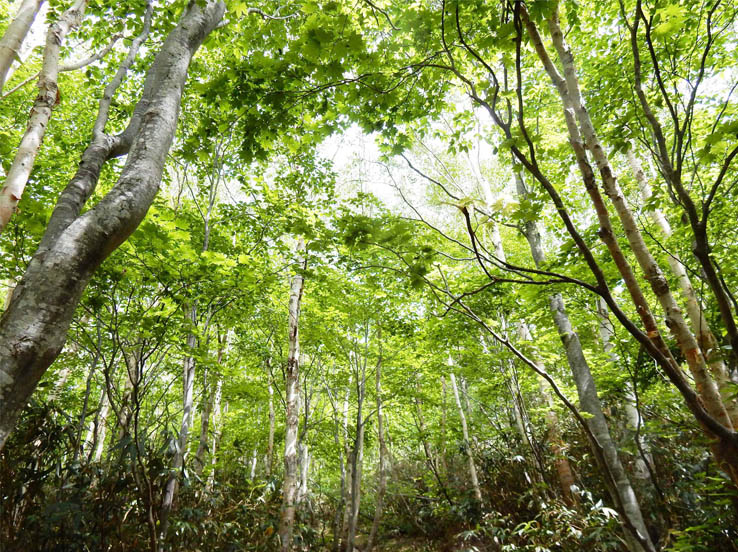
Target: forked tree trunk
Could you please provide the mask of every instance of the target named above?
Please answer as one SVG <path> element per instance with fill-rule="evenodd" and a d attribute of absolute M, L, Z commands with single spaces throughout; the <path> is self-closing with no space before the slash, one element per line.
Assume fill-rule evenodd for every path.
<path fill-rule="evenodd" d="M 692 331 L 695 336 L 704 356 L 707 360 L 709 369 L 717 385 L 734 427 L 738 429 L 738 399 L 734 397 L 733 386 L 725 363 L 721 357 L 718 343 L 706 319 L 684 265 L 681 260 L 670 253 L 667 260 L 671 270 L 676 278 L 686 305 L 686 309 Z M 642 167 L 631 146 L 627 153 L 627 159 L 634 177 L 638 185 L 642 199 L 647 202 L 652 196 L 652 191 Z M 649 211 L 650 218 L 654 224 L 664 236 L 668 237 L 672 236 L 672 227 L 661 210 L 657 208 Z"/>
<path fill-rule="evenodd" d="M 304 283 L 302 272 L 305 268 L 306 260 L 304 251 L 305 247 L 304 241 L 301 237 L 295 250 L 298 256 L 298 272 L 293 276 L 289 301 L 288 324 L 289 347 L 287 365 L 285 372 L 285 394 L 286 416 L 284 466 L 283 495 L 278 532 L 280 540 L 280 549 L 284 552 L 288 552 L 291 548 L 292 535 L 295 517 L 295 509 L 298 479 L 297 469 L 298 465 L 299 397 L 299 360 L 300 356 L 299 333 L 299 319 Z"/>
<path fill-rule="evenodd" d="M 646 332 L 642 333 L 618 310 L 619 318 L 632 334 L 642 341 L 645 336 L 650 341 L 644 344 L 682 394 L 688 406 L 712 441 L 711 449 L 718 464 L 731 478 L 734 484 L 738 486 L 738 437 L 718 389 L 708 370 L 701 349 L 686 323 L 669 289 L 668 283 L 644 242 L 634 218 L 622 195 L 606 155 L 597 137 L 581 97 L 572 55 L 563 39 L 558 23 L 558 12 L 554 11 L 549 21 L 552 37 L 564 67 L 565 79 L 561 76 L 548 54 L 535 24 L 530 21 L 524 6 L 520 12 L 537 53 L 561 97 L 571 147 L 600 224 L 599 236 L 607 247 L 624 281 Z M 669 328 L 686 359 L 697 388 L 696 394 L 682 374 L 681 369 L 668 348 L 630 264 L 620 248 L 606 207 L 599 191 L 585 148 L 585 139 L 587 148 L 592 152 L 601 175 L 604 189 L 616 210 L 631 248 L 663 310 Z M 590 267 L 597 276 L 603 291 L 608 291 L 601 272 L 589 259 Z M 582 127 L 581 133 L 577 121 Z"/>
<path fill-rule="evenodd" d="M 20 5 L 15 17 L 7 27 L 0 41 L 0 93 L 1 95 L 6 81 L 10 74 L 10 70 L 14 60 L 19 59 L 21 46 L 27 36 L 44 0 L 23 0 Z"/>
<path fill-rule="evenodd" d="M 645 242 L 632 212 L 626 202 L 615 176 L 606 153 L 599 140 L 582 98 L 573 56 L 564 39 L 559 23 L 557 8 L 548 21 L 552 39 L 564 72 L 564 81 L 559 86 L 565 109 L 574 112 L 587 148 L 591 153 L 600 172 L 603 189 L 617 212 L 630 247 L 652 290 L 662 307 L 669 328 L 686 359 L 700 395 L 708 411 L 718 421 L 728 429 L 734 429 L 715 382 L 709 374 L 704 356 L 694 336 L 691 332 L 671 292 L 667 281 Z M 586 179 L 590 170 L 581 158 L 579 164 Z M 573 146 L 581 140 L 570 131 Z M 552 80 L 556 77 L 548 64 Z M 624 265 L 618 268 L 623 272 Z M 635 297 L 637 304 L 642 303 Z M 539 55 L 544 53 L 539 49 Z M 629 277 L 623 274 L 627 281 Z"/>
<path fill-rule="evenodd" d="M 166 158 L 176 129 L 182 93 L 191 59 L 202 42 L 221 20 L 225 9 L 223 1 L 190 2 L 175 27 L 164 42 L 147 74 L 142 98 L 135 107 L 132 123 L 124 134 L 117 137 L 105 136 L 98 146 L 85 152 L 79 171 L 62 194 L 52 215 L 39 248 L 30 261 L 7 309 L 0 320 L 0 448 L 4 444 L 18 417 L 45 371 L 62 349 L 68 329 L 81 296 L 97 267 L 134 231 L 146 214 L 158 191 Z M 103 199 L 82 214 L 82 208 L 94 190 L 103 164 L 110 158 L 129 152 L 119 179 Z"/>

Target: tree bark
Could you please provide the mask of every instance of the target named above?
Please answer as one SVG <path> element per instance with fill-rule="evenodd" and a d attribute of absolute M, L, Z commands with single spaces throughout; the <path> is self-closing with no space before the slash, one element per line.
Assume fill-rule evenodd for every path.
<path fill-rule="evenodd" d="M 67 330 L 81 296 L 95 270 L 138 226 L 158 192 L 166 157 L 176 129 L 182 93 L 191 59 L 202 42 L 221 20 L 226 6 L 221 2 L 211 1 L 202 6 L 194 1 L 189 4 L 179 22 L 166 39 L 147 74 L 143 93 L 132 118 L 139 122 L 130 127 L 126 138 L 105 140 L 109 147 L 87 151 L 79 171 L 86 170 L 86 161 L 94 171 L 83 178 L 79 172 L 62 194 L 42 240 L 14 293 L 10 304 L 0 320 L 0 447 L 4 444 L 20 413 L 41 377 L 64 345 Z M 121 154 L 127 151 L 128 156 L 118 181 L 99 203 L 82 214 L 81 209 L 94 190 L 102 164 L 114 153 Z"/>
<path fill-rule="evenodd" d="M 273 456 L 274 444 L 275 424 L 274 395 L 274 391 L 271 380 L 268 385 L 269 405 L 269 423 L 268 438 L 266 456 L 266 476 L 271 478 L 273 466 Z"/>
<path fill-rule="evenodd" d="M 684 300 L 692 331 L 708 364 L 709 369 L 717 385 L 725 406 L 731 419 L 734 428 L 738 428 L 738 399 L 734 398 L 731 384 L 726 365 L 720 357 L 718 343 L 705 317 L 682 260 L 669 253 L 667 260 L 671 270 L 676 278 Z M 639 188 L 643 201 L 648 201 L 652 195 L 651 188 L 640 163 L 631 147 L 627 152 L 628 163 Z M 661 210 L 657 208 L 649 211 L 650 218 L 654 224 L 664 236 L 668 237 L 672 236 L 672 227 Z"/>
<path fill-rule="evenodd" d="M 19 58 L 20 53 L 20 49 L 44 1 L 45 0 L 23 0 L 14 18 L 6 29 L 0 41 L 0 94 L 2 94 L 3 88 L 7 78 L 9 77 L 10 71 L 13 61 Z"/>
<path fill-rule="evenodd" d="M 625 407 L 627 434 L 634 439 L 636 446 L 636 456 L 634 474 L 637 479 L 649 479 L 649 470 L 646 465 L 648 453 L 649 448 L 646 442 L 640 437 L 640 429 L 642 425 L 642 419 L 636 404 L 635 394 L 632 381 L 627 381 L 625 385 Z M 614 345 L 612 341 L 615 336 L 615 330 L 609 318 L 607 306 L 602 298 L 597 298 L 596 307 L 598 317 L 600 341 L 605 353 L 614 367 L 619 365 L 619 357 L 614 351 Z"/>
<path fill-rule="evenodd" d="M 80 24 L 89 0 L 78 0 L 60 16 L 59 20 L 50 26 L 47 35 L 42 68 L 38 82 L 39 92 L 30 113 L 28 125 L 9 170 L 0 192 L 0 233 L 6 227 L 17 207 L 30 176 L 53 110 L 60 100 L 60 95 L 57 83 L 61 45 L 68 32 Z"/>
<path fill-rule="evenodd" d="M 289 341 L 289 348 L 287 366 L 285 373 L 285 392 L 286 414 L 283 495 L 278 533 L 282 552 L 288 552 L 291 548 L 292 535 L 295 517 L 295 507 L 298 481 L 297 481 L 299 413 L 299 359 L 300 355 L 299 334 L 299 320 L 304 283 L 304 278 L 301 271 L 305 269 L 306 264 L 305 247 L 304 241 L 300 237 L 296 249 L 299 271 L 293 276 L 289 301 L 289 319 L 288 323 Z"/>

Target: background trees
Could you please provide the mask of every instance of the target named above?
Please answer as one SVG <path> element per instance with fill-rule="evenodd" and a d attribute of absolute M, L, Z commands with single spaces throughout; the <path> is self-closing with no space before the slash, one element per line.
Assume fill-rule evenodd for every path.
<path fill-rule="evenodd" d="M 28 33 L 9 24 L 18 6 L 0 2 L 4 88 L 0 104 L 3 187 L 14 191 L 0 240 L 4 302 L 0 328 L 0 489 L 0 538 L 9 550 L 386 549 L 421 547 L 504 550 L 734 550 L 736 489 L 735 235 L 735 4 L 723 1 L 684 6 L 674 2 L 305 2 L 251 6 L 239 1 L 116 4 L 51 2 Z M 7 53 L 61 28 L 66 37 L 9 65 Z M 40 70 L 41 96 L 29 85 Z M 63 21 L 76 8 L 74 25 Z"/>

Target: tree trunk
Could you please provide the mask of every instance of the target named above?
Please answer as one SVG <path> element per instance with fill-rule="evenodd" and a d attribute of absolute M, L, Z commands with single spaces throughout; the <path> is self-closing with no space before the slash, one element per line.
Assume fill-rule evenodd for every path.
<path fill-rule="evenodd" d="M 554 400 L 544 380 L 539 375 L 538 380 L 539 391 L 548 409 L 545 416 L 548 435 L 554 457 L 554 464 L 560 489 L 565 503 L 571 507 L 577 507 L 579 503 L 579 496 L 573 492 L 572 488 L 575 484 L 573 472 L 567 456 L 567 447 L 562 438 L 559 419 L 555 407 Z M 526 322 L 522 320 L 518 331 L 521 341 L 533 342 L 533 338 Z M 534 356 L 533 360 L 541 371 L 547 371 L 542 361 Z"/>
<path fill-rule="evenodd" d="M 602 448 L 604 459 L 607 465 L 602 467 L 610 472 L 615 483 L 615 488 L 607 487 L 616 503 L 621 502 L 625 512 L 634 528 L 646 539 L 650 539 L 639 504 L 630 482 L 620 460 L 603 413 L 595 382 L 583 352 L 579 337 L 572 327 L 561 295 L 557 293 L 549 297 L 549 307 L 554 323 L 563 344 L 567 360 L 576 385 L 581 408 L 592 416 L 585 421 Z M 541 237 L 535 222 L 527 220 L 523 227 L 523 232 L 529 244 L 534 263 L 539 268 L 543 266 L 546 260 L 542 246 Z M 521 175 L 516 172 L 516 193 L 521 200 L 527 198 L 529 194 Z M 631 535 L 627 527 L 624 532 L 628 541 L 631 552 L 640 552 L 644 549 Z"/>
<path fill-rule="evenodd" d="M 354 552 L 355 540 L 358 529 L 361 495 L 361 483 L 363 464 L 364 438 L 365 432 L 365 420 L 363 416 L 363 405 L 365 397 L 366 369 L 366 355 L 361 363 L 356 355 L 357 370 L 357 400 L 356 431 L 353 449 L 351 453 L 351 472 L 350 507 L 348 523 L 348 533 L 346 543 L 346 552 Z M 368 340 L 368 334 L 364 338 Z"/>
<path fill-rule="evenodd" d="M 378 330 L 379 350 L 379 356 L 376 368 L 375 379 L 375 386 L 377 413 L 377 427 L 379 451 L 379 459 L 377 479 L 377 491 L 374 517 L 367 543 L 362 552 L 371 552 L 375 542 L 383 513 L 386 484 L 387 471 L 386 466 L 386 446 L 384 434 L 384 425 L 382 399 L 381 376 L 382 363 L 381 334 L 381 330 Z"/>
<path fill-rule="evenodd" d="M 93 461 L 96 463 L 100 463 L 104 449 L 105 439 L 107 427 L 106 423 L 110 407 L 107 391 L 103 389 L 100 403 L 101 403 L 94 425 L 94 432 L 91 444 L 94 449 Z"/>
<path fill-rule="evenodd" d="M 206 462 L 205 456 L 208 448 L 210 420 L 213 409 L 215 397 L 217 392 L 220 387 L 220 377 L 218 377 L 217 385 L 209 384 L 211 392 L 207 393 L 207 381 L 213 377 L 209 378 L 206 371 L 204 392 L 208 395 L 201 412 L 201 423 L 198 447 L 195 457 L 194 469 L 196 474 L 200 476 L 204 469 Z M 217 358 L 218 366 L 222 365 L 225 348 L 227 345 L 227 333 L 226 336 L 219 337 L 219 344 Z"/>
<path fill-rule="evenodd" d="M 268 478 L 272 476 L 273 462 L 274 441 L 275 427 L 274 392 L 271 379 L 268 386 L 269 404 L 269 424 L 267 448 L 265 463 L 266 477 Z"/>
<path fill-rule="evenodd" d="M 686 305 L 686 309 L 692 331 L 696 338 L 702 352 L 708 363 L 709 369 L 718 386 L 721 396 L 730 416 L 734 428 L 738 428 L 738 399 L 734 398 L 726 365 L 720 357 L 720 351 L 718 343 L 707 321 L 683 263 L 672 254 L 668 254 L 667 260 L 671 270 L 676 278 Z M 631 170 L 638 185 L 643 201 L 648 201 L 653 194 L 640 163 L 631 147 L 626 154 Z M 649 210 L 650 219 L 664 236 L 668 237 L 672 236 L 672 227 L 660 209 Z"/>
<path fill-rule="evenodd" d="M 28 265 L 8 308 L 0 320 L 0 448 L 4 444 L 18 417 L 45 371 L 63 348 L 67 331 L 81 296 L 95 270 L 138 226 L 158 192 L 166 157 L 176 129 L 182 93 L 191 59 L 202 42 L 221 20 L 226 6 L 220 0 L 204 3 L 191 2 L 184 11 L 179 22 L 166 39 L 147 74 L 142 99 L 138 103 L 128 129 L 118 137 L 107 137 L 105 149 L 96 147 L 85 152 L 79 171 L 62 194 L 52 215 L 41 244 Z M 118 181 L 102 200 L 81 215 L 81 210 L 95 188 L 102 166 L 108 158 L 127 152 L 127 159 Z"/>
<path fill-rule="evenodd" d="M 295 506 L 298 480 L 297 480 L 299 413 L 299 317 L 304 284 L 304 278 L 301 271 L 305 269 L 306 263 L 304 240 L 300 237 L 296 249 L 299 269 L 292 280 L 289 302 L 289 319 L 288 323 L 289 339 L 289 348 L 287 366 L 285 373 L 285 387 L 286 419 L 284 465 L 283 496 L 278 533 L 280 540 L 282 552 L 288 552 L 291 548 L 291 544 L 295 515 Z"/>
<path fill-rule="evenodd" d="M 188 437 L 193 415 L 195 370 L 196 364 L 192 351 L 197 347 L 197 337 L 190 333 L 187 337 L 186 348 L 187 352 L 183 362 L 183 413 L 178 436 L 176 442 L 171 466 L 164 490 L 159 517 L 160 537 L 159 535 L 160 550 L 164 551 L 169 523 L 169 517 L 173 507 L 179 485 L 180 473 L 183 469 L 187 450 Z M 197 320 L 197 309 L 193 306 L 190 310 L 189 317 L 194 326 Z"/>
<path fill-rule="evenodd" d="M 48 125 L 52 111 L 61 100 L 57 82 L 58 78 L 60 49 L 64 39 L 68 32 L 80 24 L 89 0 L 78 0 L 60 16 L 59 20 L 49 27 L 44 52 L 42 69 L 38 81 L 39 92 L 30 113 L 28 125 L 0 192 L 0 233 L 6 227 L 17 207 L 29 178 Z"/>
<path fill-rule="evenodd" d="M 7 27 L 0 41 L 0 94 L 2 94 L 3 88 L 7 78 L 9 77 L 11 67 L 14 60 L 19 59 L 20 49 L 44 1 L 45 0 L 23 0 L 20 5 L 15 17 Z"/>
<path fill-rule="evenodd" d="M 459 393 L 456 381 L 455 374 L 451 372 L 450 377 L 451 386 L 453 391 L 457 406 L 461 423 L 464 442 L 464 448 L 467 458 L 469 467 L 470 477 L 476 499 L 481 505 L 482 501 L 482 496 L 480 486 L 478 481 L 477 472 L 470 441 L 466 417 Z M 450 358 L 448 363 L 453 364 Z"/>
<path fill-rule="evenodd" d="M 206 488 L 208 491 L 212 490 L 215 479 L 215 467 L 217 460 L 216 452 L 222 434 L 221 417 L 222 382 L 222 378 L 219 378 L 216 387 L 213 410 L 213 433 L 211 449 L 211 471 L 209 475 Z M 223 412 L 226 413 L 228 405 L 227 402 Z"/>
<path fill-rule="evenodd" d="M 640 432 L 642 421 L 641 416 L 636 404 L 635 393 L 632 382 L 628 381 L 625 386 L 625 403 L 624 408 L 626 416 L 627 433 L 634 439 L 636 446 L 636 455 L 634 475 L 639 479 L 649 479 L 649 472 L 645 462 L 650 460 L 642 456 L 648 456 L 648 445 L 641 439 Z M 615 336 L 614 328 L 609 318 L 607 305 L 602 298 L 597 298 L 596 308 L 599 322 L 599 336 L 603 349 L 613 366 L 617 367 L 619 363 L 619 357 L 614 351 L 614 345 L 612 341 Z"/>
<path fill-rule="evenodd" d="M 579 87 L 573 56 L 564 39 L 558 20 L 558 13 L 555 9 L 549 20 L 549 28 L 553 42 L 564 70 L 564 82 L 559 86 L 565 110 L 573 110 L 581 129 L 585 144 L 592 155 L 601 175 L 603 189 L 615 208 L 632 251 L 663 310 L 667 325 L 685 357 L 707 411 L 727 429 L 732 430 L 733 426 L 715 382 L 708 372 L 705 359 L 695 338 L 687 325 L 671 292 L 667 281 L 647 246 L 633 215 L 625 200 L 584 104 Z M 629 289 L 642 317 L 646 315 L 647 305 L 635 283 Z M 586 180 L 591 169 L 585 159 L 586 155 L 582 149 L 579 165 Z M 626 261 L 618 266 L 627 283 L 630 279 L 630 268 Z M 654 338 L 662 340 L 654 322 L 651 330 L 644 319 L 644 324 L 650 332 L 656 332 Z M 572 146 L 576 149 L 581 139 L 572 133 L 570 128 Z M 611 232 L 598 211 L 603 229 L 602 233 Z M 590 187 L 589 191 L 598 210 L 597 198 L 592 195 L 594 190 Z M 667 347 L 659 343 L 660 347 L 669 352 Z M 551 71 L 552 80 L 557 78 Z M 608 244 L 612 252 L 613 245 Z M 539 54 L 546 55 L 539 49 Z"/>

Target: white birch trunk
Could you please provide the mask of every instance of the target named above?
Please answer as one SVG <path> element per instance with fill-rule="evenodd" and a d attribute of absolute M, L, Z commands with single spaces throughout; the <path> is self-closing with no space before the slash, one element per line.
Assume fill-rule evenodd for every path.
<path fill-rule="evenodd" d="M 52 111 L 59 102 L 60 96 L 57 83 L 61 45 L 66 35 L 81 22 L 88 0 L 78 0 L 60 16 L 59 20 L 50 26 L 47 35 L 42 68 L 38 82 L 39 93 L 32 108 L 27 128 L 23 136 L 0 192 L 0 233 L 6 227 L 20 200 L 31 173 L 51 116 Z"/>
<path fill-rule="evenodd" d="M 377 489 L 375 509 L 375 513 L 367 543 L 362 552 L 371 552 L 377 537 L 378 531 L 380 525 L 384 507 L 384 500 L 386 489 L 387 470 L 386 461 L 386 445 L 384 433 L 384 419 L 382 397 L 381 376 L 382 364 L 381 333 L 378 333 L 379 344 L 380 348 L 379 357 L 376 368 L 375 379 L 375 387 L 377 414 L 377 430 L 379 450 L 379 457 L 377 479 Z"/>
<path fill-rule="evenodd" d="M 18 10 L 14 18 L 8 26 L 0 41 L 0 93 L 1 95 L 6 81 L 10 76 L 11 68 L 14 61 L 20 58 L 20 53 L 21 47 L 32 26 L 44 0 L 22 0 Z"/>
<path fill-rule="evenodd" d="M 559 334 L 573 378 L 576 384 L 580 407 L 592 416 L 585 421 L 602 448 L 605 464 L 601 469 L 609 471 L 615 484 L 614 488 L 607 487 L 615 503 L 620 502 L 631 523 L 641 535 L 648 539 L 648 533 L 638 500 L 621 462 L 602 409 L 595 382 L 581 345 L 577 332 L 573 329 L 565 307 L 563 297 L 558 293 L 549 297 L 549 306 L 554 324 Z M 535 221 L 524 222 L 523 232 L 529 245 L 535 266 L 539 268 L 543 266 L 546 260 L 539 231 Z M 515 172 L 516 194 L 521 199 L 526 199 L 529 194 L 522 176 Z M 625 533 L 631 552 L 643 552 L 643 547 L 631 535 L 629 530 L 625 528 Z"/>
<path fill-rule="evenodd" d="M 668 254 L 667 260 L 671 270 L 677 280 L 684 301 L 692 332 L 696 337 L 704 356 L 707 360 L 710 371 L 717 384 L 724 403 L 731 418 L 734 428 L 738 428 L 738 400 L 732 397 L 733 392 L 726 365 L 719 356 L 718 342 L 709 326 L 683 263 L 675 255 Z M 627 153 L 628 162 L 635 179 L 638 185 L 641 196 L 644 202 L 648 201 L 652 196 L 651 188 L 640 163 L 631 147 Z M 661 210 L 657 208 L 648 211 L 650 218 L 654 224 L 664 236 L 668 237 L 672 236 L 672 227 Z"/>
<path fill-rule="evenodd" d="M 645 242 L 632 212 L 626 202 L 615 176 L 606 153 L 599 140 L 582 98 L 573 56 L 565 40 L 558 21 L 558 13 L 555 9 L 549 20 L 549 27 L 554 46 L 564 69 L 564 79 L 568 94 L 562 94 L 562 100 L 566 109 L 571 109 L 575 114 L 586 144 L 593 157 L 601 175 L 603 188 L 615 209 L 622 224 L 624 232 L 633 253 L 661 306 L 669 328 L 686 359 L 700 395 L 708 412 L 727 429 L 732 430 L 733 424 L 722 401 L 717 385 L 708 372 L 705 358 L 695 338 L 683 317 L 682 313 L 669 288 L 668 282 Z"/>
<path fill-rule="evenodd" d="M 274 389 L 270 380 L 268 387 L 269 403 L 269 424 L 267 448 L 265 463 L 266 476 L 271 478 L 273 466 L 273 457 L 274 443 L 275 425 L 274 394 Z"/>
<path fill-rule="evenodd" d="M 299 359 L 300 355 L 299 334 L 299 319 L 302 295 L 304 286 L 304 279 L 302 274 L 298 272 L 293 276 L 289 301 L 289 319 L 288 323 L 289 339 L 289 348 L 287 366 L 285 373 L 285 391 L 286 413 L 283 496 L 278 533 L 282 552 L 288 552 L 291 548 L 291 544 L 295 515 L 295 508 L 297 489 L 297 480 L 299 412 Z M 304 269 L 306 261 L 304 250 L 306 245 L 301 237 L 296 248 L 299 270 Z"/>

